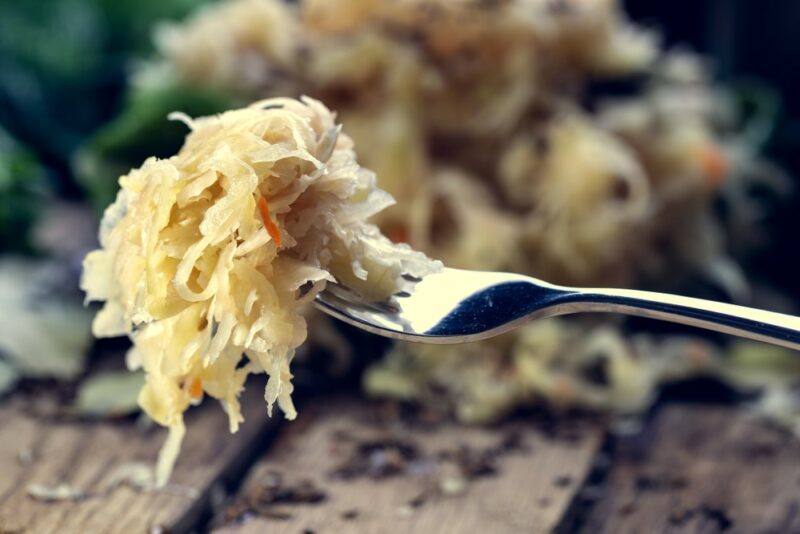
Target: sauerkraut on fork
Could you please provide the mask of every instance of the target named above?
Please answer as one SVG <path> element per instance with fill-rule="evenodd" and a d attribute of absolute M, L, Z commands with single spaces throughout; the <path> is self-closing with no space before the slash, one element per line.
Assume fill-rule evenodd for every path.
<path fill-rule="evenodd" d="M 269 376 L 265 396 L 270 415 L 276 402 L 287 418 L 294 419 L 290 364 L 296 348 L 307 338 L 302 309 L 330 281 L 341 281 L 370 299 L 384 299 L 405 288 L 404 273 L 419 277 L 442 267 L 405 244 L 392 243 L 366 219 L 394 203 L 391 195 L 377 188 L 375 174 L 358 165 L 351 139 L 341 132 L 333 114 L 317 100 L 264 99 L 246 108 L 196 119 L 177 113 L 172 118 L 184 121 L 191 130 L 178 154 L 167 159 L 149 158 L 141 167 L 120 178 L 120 193 L 105 213 L 100 230 L 101 247 L 85 257 L 82 285 L 90 301 L 105 301 L 92 326 L 97 337 L 128 336 L 134 343 L 127 356 L 128 367 L 145 369 L 146 383 L 138 396 L 141 407 L 153 420 L 169 428 L 170 434 L 158 458 L 157 483 L 165 484 L 177 457 L 184 432 L 183 412 L 207 395 L 219 399 L 229 418 L 232 433 L 243 420 L 238 400 L 248 374 L 265 373 Z"/>

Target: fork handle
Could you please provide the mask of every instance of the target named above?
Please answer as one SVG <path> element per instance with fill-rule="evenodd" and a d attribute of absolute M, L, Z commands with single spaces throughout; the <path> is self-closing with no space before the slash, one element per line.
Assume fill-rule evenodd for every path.
<path fill-rule="evenodd" d="M 635 290 L 598 288 L 586 289 L 566 289 L 558 301 L 559 313 L 586 312 L 612 312 L 664 320 L 703 328 L 800 350 L 800 317 L 736 305 L 677 295 Z"/>

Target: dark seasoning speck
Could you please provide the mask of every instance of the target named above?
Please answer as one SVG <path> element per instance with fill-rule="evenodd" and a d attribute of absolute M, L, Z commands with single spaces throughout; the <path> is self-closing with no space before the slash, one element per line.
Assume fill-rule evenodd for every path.
<path fill-rule="evenodd" d="M 419 488 L 408 500 L 396 502 L 398 518 L 409 517 L 432 501 L 461 498 L 469 494 L 471 485 L 503 473 L 503 458 L 510 455 L 536 452 L 526 441 L 526 432 L 534 431 L 544 439 L 570 448 L 579 442 L 589 426 L 589 418 L 578 413 L 567 419 L 547 410 L 537 410 L 520 413 L 518 419 L 493 427 L 494 442 L 480 447 L 456 440 L 440 448 L 425 448 L 425 436 L 451 424 L 444 412 L 395 402 L 373 404 L 372 409 L 364 411 L 356 428 L 336 428 L 328 432 L 327 452 L 333 463 L 329 471 L 321 473 L 322 479 L 299 478 L 273 470 L 265 473 L 217 515 L 215 522 L 217 526 L 244 523 L 255 517 L 275 521 L 284 521 L 302 516 L 305 507 L 318 505 L 329 500 L 330 487 L 326 487 L 326 480 L 334 485 L 364 479 L 378 482 L 397 477 L 412 480 Z M 331 510 L 339 521 L 357 526 L 364 512 L 354 507 Z M 575 484 L 575 479 L 566 473 L 552 480 L 555 487 L 566 488 Z M 551 498 L 543 497 L 534 503 L 543 509 L 552 505 Z"/>
<path fill-rule="evenodd" d="M 284 479 L 284 475 L 276 471 L 270 471 L 260 478 L 252 488 L 226 508 L 222 518 L 225 524 L 245 521 L 252 516 L 256 516 L 278 520 L 287 520 L 293 518 L 288 509 L 301 505 L 314 505 L 324 502 L 327 498 L 327 493 L 317 487 L 315 483 L 308 479 L 302 479 L 295 482 L 290 482 Z"/>
<path fill-rule="evenodd" d="M 559 488 L 564 488 L 568 487 L 572 484 L 573 480 L 571 476 L 565 475 L 557 477 L 554 481 L 554 485 Z"/>
<path fill-rule="evenodd" d="M 670 515 L 669 520 L 670 525 L 678 527 L 685 525 L 691 521 L 710 522 L 716 526 L 716 531 L 721 532 L 727 531 L 732 528 L 733 522 L 723 509 L 705 505 L 679 512 L 674 512 Z"/>
<path fill-rule="evenodd" d="M 353 510 L 348 510 L 342 513 L 341 515 L 342 519 L 349 521 L 357 519 L 359 517 L 359 513 L 358 510 L 352 509 Z"/>
<path fill-rule="evenodd" d="M 391 425 L 372 421 L 379 431 L 377 438 L 374 434 L 368 438 L 359 437 L 352 433 L 340 430 L 332 432 L 331 437 L 335 445 L 330 448 L 339 452 L 342 458 L 338 464 L 329 474 L 330 479 L 346 481 L 365 478 L 378 481 L 394 477 L 413 477 L 421 481 L 421 492 L 401 506 L 401 513 L 406 515 L 433 499 L 449 497 L 463 493 L 470 482 L 486 477 L 495 476 L 500 472 L 500 459 L 508 454 L 531 450 L 525 443 L 522 431 L 513 429 L 502 432 L 496 444 L 484 448 L 474 447 L 463 443 L 437 451 L 425 451 L 416 441 L 408 438 L 410 426 L 419 431 L 427 431 L 436 427 L 436 423 L 428 418 L 417 421 L 415 417 L 401 422 L 394 411 L 388 419 Z M 352 520 L 356 518 L 356 514 L 342 514 L 343 519 Z"/>

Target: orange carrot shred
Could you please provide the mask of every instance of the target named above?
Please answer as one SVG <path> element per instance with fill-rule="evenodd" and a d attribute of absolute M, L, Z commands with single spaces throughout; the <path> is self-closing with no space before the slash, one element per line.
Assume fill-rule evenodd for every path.
<path fill-rule="evenodd" d="M 191 383 L 189 389 L 189 394 L 192 398 L 197 399 L 201 397 L 203 393 L 202 380 L 196 377 Z"/>
<path fill-rule="evenodd" d="M 281 245 L 281 236 L 279 228 L 271 218 L 270 216 L 269 207 L 264 197 L 259 197 L 258 202 L 258 206 L 263 224 L 267 232 L 279 248 Z"/>
<path fill-rule="evenodd" d="M 387 235 L 392 242 L 397 243 L 405 243 L 409 242 L 409 233 L 406 227 L 401 225 L 399 225 L 388 229 Z"/>
<path fill-rule="evenodd" d="M 710 144 L 701 148 L 699 152 L 700 164 L 703 172 L 712 187 L 719 187 L 724 181 L 730 169 L 730 164 L 722 150 L 716 145 Z"/>

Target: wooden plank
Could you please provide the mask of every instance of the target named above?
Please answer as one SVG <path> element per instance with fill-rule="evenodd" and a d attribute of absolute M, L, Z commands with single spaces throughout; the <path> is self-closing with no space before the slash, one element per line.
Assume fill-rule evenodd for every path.
<path fill-rule="evenodd" d="M 352 533 L 415 532 L 419 533 L 482 532 L 549 532 L 556 526 L 587 475 L 605 434 L 600 422 L 567 420 L 549 427 L 533 424 L 533 417 L 487 429 L 440 423 L 429 427 L 403 422 L 399 417 L 379 418 L 380 409 L 361 400 L 339 400 L 303 410 L 297 422 L 287 426 L 268 454 L 254 467 L 235 503 L 216 519 L 216 534 L 327 532 Z M 291 503 L 291 488 L 302 490 L 298 500 L 321 501 L 314 503 Z M 490 469 L 474 458 L 490 458 Z"/>
<path fill-rule="evenodd" d="M 268 419 L 263 399 L 258 387 L 253 387 L 243 397 L 243 408 L 247 421 L 236 435 L 229 435 L 227 419 L 220 407 L 213 401 L 191 411 L 187 419 L 187 435 L 169 488 L 157 491 L 142 491 L 123 486 L 108 490 L 115 466 L 133 461 L 153 463 L 167 433 L 161 428 L 144 430 L 133 422 L 71 422 L 31 414 L 31 403 L 20 398 L 9 399 L 0 411 L 0 532 L 116 533 L 147 532 L 162 527 L 171 533 L 187 531 L 194 526 L 206 509 L 212 484 L 244 468 L 241 463 L 263 439 L 273 421 Z M 89 496 L 79 501 L 40 502 L 26 494 L 29 484 L 53 485 L 64 482 Z"/>
<path fill-rule="evenodd" d="M 592 533 L 645 532 L 752 532 L 767 533 L 800 532 L 800 442 L 789 434 L 753 418 L 740 408 L 687 405 L 666 407 L 657 417 L 648 431 L 646 444 L 641 454 L 619 453 L 608 475 L 602 497 L 589 513 L 583 531 Z"/>

